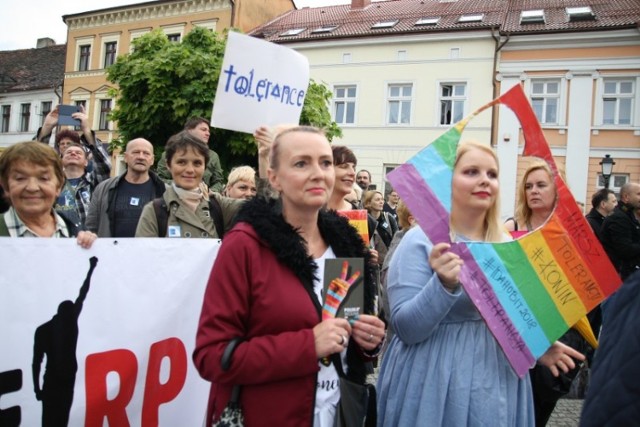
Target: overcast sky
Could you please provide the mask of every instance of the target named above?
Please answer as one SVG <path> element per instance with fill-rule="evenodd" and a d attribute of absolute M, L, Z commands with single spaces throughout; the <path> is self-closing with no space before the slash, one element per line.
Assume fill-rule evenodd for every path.
<path fill-rule="evenodd" d="M 144 3 L 146 1 L 126 0 L 66 0 L 58 2 L 50 0 L 0 0 L 0 50 L 10 50 L 36 48 L 37 38 L 50 37 L 58 44 L 66 43 L 66 26 L 62 20 L 62 16 L 100 9 L 130 4 Z M 295 0 L 296 5 L 300 8 L 305 6 L 314 7 L 341 4 L 349 4 L 351 0 Z"/>

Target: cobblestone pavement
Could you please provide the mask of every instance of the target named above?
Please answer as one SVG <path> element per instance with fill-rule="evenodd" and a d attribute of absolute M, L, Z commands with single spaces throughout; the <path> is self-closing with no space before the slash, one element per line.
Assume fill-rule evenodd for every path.
<path fill-rule="evenodd" d="M 557 404 L 555 409 L 546 427 L 575 427 L 579 425 L 580 414 L 582 409 L 583 401 L 582 399 L 560 399 Z"/>

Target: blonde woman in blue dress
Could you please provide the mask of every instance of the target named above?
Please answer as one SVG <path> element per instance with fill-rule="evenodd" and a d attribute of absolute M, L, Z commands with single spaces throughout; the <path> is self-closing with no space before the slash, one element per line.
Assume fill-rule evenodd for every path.
<path fill-rule="evenodd" d="M 391 324 L 396 334 L 384 356 L 378 383 L 378 426 L 534 426 L 534 411 L 529 375 L 519 378 L 512 369 L 501 348 L 458 280 L 463 261 L 449 250 L 449 244 L 431 242 L 419 226 L 406 232 L 391 261 L 388 278 L 388 294 L 391 310 Z M 490 147 L 470 141 L 459 146 L 453 171 L 452 190 L 451 229 L 455 241 L 469 240 L 497 242 L 510 239 L 499 219 L 498 159 Z M 583 355 L 556 341 L 540 359 L 556 375 L 575 366 L 571 356 L 581 360 Z"/>

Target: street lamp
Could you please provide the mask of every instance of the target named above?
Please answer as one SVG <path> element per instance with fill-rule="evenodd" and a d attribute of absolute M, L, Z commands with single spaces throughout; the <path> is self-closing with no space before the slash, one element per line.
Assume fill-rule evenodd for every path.
<path fill-rule="evenodd" d="M 614 159 L 607 153 L 602 159 L 603 160 L 599 163 L 601 166 L 601 171 L 603 178 L 604 186 L 605 190 L 609 188 L 609 183 L 611 175 L 612 175 L 613 167 L 615 164 Z"/>

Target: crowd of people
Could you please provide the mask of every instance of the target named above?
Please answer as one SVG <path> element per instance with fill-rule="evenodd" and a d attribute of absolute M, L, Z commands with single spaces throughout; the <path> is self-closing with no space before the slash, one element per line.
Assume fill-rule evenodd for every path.
<path fill-rule="evenodd" d="M 195 117 L 167 141 L 159 166 L 154 172 L 154 146 L 142 137 L 128 141 L 123 155 L 127 170 L 112 178 L 109 156 L 90 128 L 83 110 L 73 115 L 80 121 L 81 135 L 70 129 L 57 130 L 51 147 L 49 138 L 57 123 L 57 107 L 47 116 L 34 141 L 15 144 L 0 155 L 0 198 L 5 204 L 0 219 L 0 237 L 75 237 L 79 245 L 88 249 L 98 237 L 152 237 L 223 238 L 204 296 L 193 360 L 201 376 L 211 382 L 207 426 L 218 420 L 238 386 L 245 425 L 320 426 L 349 425 L 355 409 L 348 404 L 346 383 L 364 387 L 369 376 L 380 363 L 377 391 L 358 414 L 358 425 L 398 426 L 545 425 L 557 400 L 591 351 L 577 332 L 571 330 L 543 354 L 529 376 L 518 377 L 458 278 L 464 263 L 445 242 L 431 242 L 395 191 L 385 194 L 374 186 L 370 171 L 357 169 L 357 158 L 349 147 L 330 143 L 318 128 L 300 126 L 256 129 L 259 171 L 244 165 L 231 170 L 226 183 L 219 157 L 208 145 L 210 131 L 207 119 Z M 551 170 L 543 160 L 530 163 L 519 186 L 516 214 L 505 223 L 499 218 L 499 167 L 496 153 L 485 144 L 469 141 L 459 145 L 452 174 L 451 241 L 504 242 L 541 227 L 554 211 L 557 195 Z M 640 182 L 623 185 L 618 198 L 608 189 L 595 192 L 587 218 L 622 278 L 637 278 L 640 261 Z M 324 264 L 334 258 L 364 258 L 362 314 L 352 319 L 322 317 Z M 607 331 L 607 318 L 618 319 L 612 298 L 589 315 L 594 332 Z M 354 209 L 366 215 L 366 240 L 347 218 Z M 232 348 L 231 364 L 222 362 Z M 561 392 L 547 385 L 563 383 Z"/>

